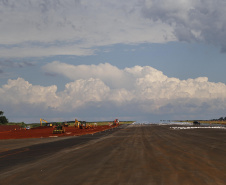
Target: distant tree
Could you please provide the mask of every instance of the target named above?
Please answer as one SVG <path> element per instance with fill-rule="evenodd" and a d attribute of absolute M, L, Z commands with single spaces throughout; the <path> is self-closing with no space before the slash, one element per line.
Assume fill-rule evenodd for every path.
<path fill-rule="evenodd" d="M 8 123 L 8 119 L 4 116 L 3 117 L 4 112 L 2 111 L 0 111 L 0 124 L 7 124 Z"/>
<path fill-rule="evenodd" d="M 224 120 L 224 118 L 222 117 L 220 117 L 219 120 Z"/>
<path fill-rule="evenodd" d="M 24 128 L 26 127 L 26 124 L 23 122 L 21 122 L 21 127 Z"/>

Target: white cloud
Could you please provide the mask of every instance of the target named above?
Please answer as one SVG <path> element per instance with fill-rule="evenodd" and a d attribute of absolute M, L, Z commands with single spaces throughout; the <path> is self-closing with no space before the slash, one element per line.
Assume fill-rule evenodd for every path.
<path fill-rule="evenodd" d="M 38 0 L 32 1 L 25 0 L 22 2 L 15 1 L 0 1 L 0 12 L 2 18 L 0 22 L 0 29 L 1 35 L 0 42 L 1 52 L 0 53 L 2 57 L 22 57 L 56 55 L 88 55 L 93 53 L 92 47 L 96 47 L 121 43 L 127 44 L 134 43 L 148 42 L 159 43 L 175 40 L 170 26 L 164 23 L 157 22 L 143 18 L 141 14 L 141 6 L 138 0 L 128 1 L 120 1 L 100 0 L 91 1 L 85 0 L 78 0 L 74 1 L 70 0 L 56 0 L 42 1 Z"/>
<path fill-rule="evenodd" d="M 144 115 L 153 114 L 158 114 L 162 115 L 167 114 L 181 115 L 198 114 L 203 113 L 207 114 L 212 112 L 226 110 L 226 85 L 222 83 L 217 83 L 209 82 L 207 77 L 201 77 L 194 79 L 180 80 L 176 78 L 169 78 L 161 72 L 149 66 L 137 66 L 130 68 L 120 69 L 107 63 L 96 65 L 70 65 L 59 62 L 53 62 L 43 67 L 43 69 L 49 72 L 59 74 L 69 78 L 72 82 L 65 84 L 65 91 L 57 92 L 57 86 L 51 86 L 45 87 L 33 85 L 21 78 L 14 80 L 9 80 L 7 85 L 3 85 L 0 89 L 0 101 L 3 106 L 21 104 L 22 105 L 39 106 L 40 109 L 47 108 L 54 112 L 68 112 L 72 113 L 81 110 L 88 111 L 91 107 L 95 109 L 99 115 L 103 114 L 107 110 L 113 113 L 118 109 L 123 116 L 131 116 L 139 113 Z M 104 75 L 103 71 L 107 72 Z"/>
<path fill-rule="evenodd" d="M 82 107 L 91 102 L 99 102 L 106 101 L 106 95 L 110 92 L 110 88 L 104 84 L 101 80 L 97 79 L 90 78 L 86 80 L 80 79 L 65 85 L 65 89 L 64 91 L 59 93 L 59 96 L 61 100 L 61 109 L 63 105 L 63 107 L 68 109 L 69 108 L 76 109 Z"/>
<path fill-rule="evenodd" d="M 35 86 L 33 85 L 21 78 L 19 78 L 15 80 L 8 80 L 8 84 L 3 85 L 1 89 L 0 88 L 1 103 L 4 104 L 12 104 L 10 105 L 17 104 L 45 104 L 47 108 L 48 107 L 52 107 L 54 108 L 58 106 L 59 106 L 58 99 L 57 95 L 56 97 L 56 92 L 57 88 L 55 85 L 47 87 L 37 86 L 38 85 Z"/>
<path fill-rule="evenodd" d="M 226 3 L 222 0 L 213 3 L 211 0 L 204 1 L 186 0 L 162 0 L 158 1 L 150 0 L 115 1 L 101 0 L 87 1 L 89 0 L 78 0 L 74 1 L 70 0 L 64 1 L 60 0 L 56 1 L 52 0 L 46 1 L 31 1 L 25 0 L 22 2 L 15 1 L 0 1 L 0 10 L 1 14 L 0 29 L 1 34 L 0 43 L 1 48 L 0 53 L 2 57 L 21 57 L 61 55 L 89 55 L 94 53 L 93 47 L 122 43 L 126 44 L 147 42 L 154 43 L 160 43 L 177 40 L 194 41 L 202 41 L 221 46 L 223 51 L 225 51 L 225 28 L 226 22 L 224 18 L 225 16 Z"/>
<path fill-rule="evenodd" d="M 105 83 L 112 88 L 117 88 L 126 86 L 128 80 L 132 81 L 132 75 L 131 77 L 129 73 L 126 73 L 116 67 L 109 64 L 108 63 L 96 65 L 81 65 L 77 66 L 59 62 L 58 61 L 54 61 L 54 62 L 46 64 L 43 68 L 46 73 L 62 75 L 65 76 L 71 80 L 85 79 L 94 78 L 100 79 Z M 129 82 L 128 85 L 130 85 Z"/>
<path fill-rule="evenodd" d="M 226 4 L 224 0 L 211 1 L 211 0 L 202 1 L 190 0 L 127 0 L 121 1 L 117 0 L 113 1 L 109 0 L 73 0 L 51 0 L 47 1 L 41 0 L 36 0 L 32 1 L 26 0 L 22 1 L 13 0 L 11 1 L 0 1 L 0 16 L 1 14 L 0 29 L 1 34 L 0 43 L 0 53 L 1 57 L 21 57 L 61 55 L 89 55 L 95 52 L 94 47 L 110 45 L 120 43 L 126 44 L 137 43 L 162 43 L 179 40 L 184 41 L 199 41 L 221 46 L 222 51 L 226 51 L 226 40 L 225 35 L 226 23 L 225 16 Z"/>

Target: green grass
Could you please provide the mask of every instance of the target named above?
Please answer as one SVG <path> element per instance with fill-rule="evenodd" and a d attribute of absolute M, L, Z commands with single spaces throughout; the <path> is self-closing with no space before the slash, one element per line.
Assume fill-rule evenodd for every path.
<path fill-rule="evenodd" d="M 97 123 L 97 125 L 109 125 L 109 123 L 113 123 L 113 121 L 106 121 L 102 122 L 87 122 L 88 124 L 92 124 Z M 131 124 L 135 121 L 120 121 L 119 124 Z"/>
<path fill-rule="evenodd" d="M 200 121 L 200 123 L 204 123 L 215 124 L 226 124 L 226 123 L 225 119 L 224 121 L 217 120 L 219 121 L 214 121 L 208 120 L 210 121 L 206 120 L 203 120 L 205 121 Z"/>
<path fill-rule="evenodd" d="M 13 122 L 9 122 L 11 123 L 1 124 L 4 125 L 18 125 L 23 128 L 27 126 L 24 122 L 15 123 Z"/>
<path fill-rule="evenodd" d="M 213 124 L 226 124 L 226 122 L 224 119 L 223 121 L 217 120 L 216 121 L 210 120 L 178 120 L 178 122 L 188 122 L 193 123 L 193 121 L 199 121 L 200 123 Z"/>

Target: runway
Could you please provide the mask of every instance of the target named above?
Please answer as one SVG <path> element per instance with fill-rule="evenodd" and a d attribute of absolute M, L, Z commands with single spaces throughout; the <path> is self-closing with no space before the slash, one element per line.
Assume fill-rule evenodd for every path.
<path fill-rule="evenodd" d="M 10 155 L 1 152 L 0 159 L 1 164 L 0 173 L 0 180 L 1 184 L 23 185 L 30 184 L 44 185 L 57 184 L 101 185 L 105 184 L 114 185 L 130 185 L 134 184 L 161 185 L 184 185 L 188 184 L 211 185 L 221 185 L 226 184 L 226 129 L 171 129 L 172 126 L 160 125 L 130 125 L 108 133 L 102 133 L 93 137 L 89 136 L 82 139 L 71 138 L 67 140 L 53 142 L 42 146 L 32 145 L 7 152 L 10 154 L 18 149 L 19 153 Z M 21 161 L 16 163 L 19 155 Z M 12 164 L 12 157 L 15 161 Z"/>

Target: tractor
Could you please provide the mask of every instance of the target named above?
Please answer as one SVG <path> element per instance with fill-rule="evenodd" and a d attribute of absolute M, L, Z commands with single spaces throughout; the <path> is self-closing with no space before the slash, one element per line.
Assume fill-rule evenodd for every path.
<path fill-rule="evenodd" d="M 60 125 L 58 126 L 56 126 L 53 131 L 53 134 L 60 134 L 65 133 L 65 129 L 64 126 Z"/>

